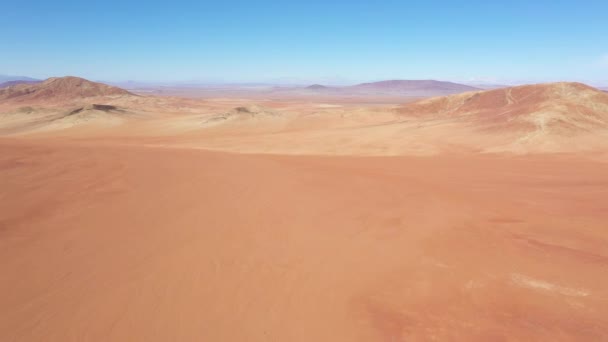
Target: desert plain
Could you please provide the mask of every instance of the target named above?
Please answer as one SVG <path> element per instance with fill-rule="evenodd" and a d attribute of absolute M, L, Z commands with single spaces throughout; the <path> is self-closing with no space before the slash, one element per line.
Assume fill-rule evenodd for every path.
<path fill-rule="evenodd" d="M 33 84 L 19 84 L 0 89 L 0 259 L 0 341 L 600 341 L 608 339 L 608 94 L 580 83 L 539 84 L 488 90 L 446 88 L 434 95 L 425 90 L 404 98 L 366 85 L 350 92 L 322 87 L 254 93 L 217 91 L 211 96 L 139 93 L 67 76 Z"/>

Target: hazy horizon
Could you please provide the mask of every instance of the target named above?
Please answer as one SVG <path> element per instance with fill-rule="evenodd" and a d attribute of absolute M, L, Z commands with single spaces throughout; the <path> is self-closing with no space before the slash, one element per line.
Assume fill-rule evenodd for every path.
<path fill-rule="evenodd" d="M 304 83 L 348 84 L 387 79 L 432 79 L 466 83 L 516 84 L 561 81 L 577 81 L 597 85 L 608 85 L 608 46 L 599 44 L 608 34 L 605 18 L 608 8 L 606 1 L 586 1 L 583 7 L 579 2 L 519 1 L 502 4 L 473 1 L 462 3 L 443 1 L 404 3 L 391 0 L 383 3 L 335 1 L 330 4 L 319 1 L 299 2 L 287 4 L 275 1 L 235 2 L 228 4 L 188 1 L 166 4 L 158 1 L 125 3 L 114 1 L 102 3 L 36 2 L 14 2 L 6 4 L 0 30 L 6 48 L 0 66 L 0 73 L 41 78 L 69 75 L 110 82 L 136 81 L 141 82 L 273 83 L 293 83 L 297 79 Z"/>
<path fill-rule="evenodd" d="M 0 77 L 8 77 L 12 80 L 43 80 L 55 77 L 78 77 L 88 79 L 92 81 L 126 87 L 130 86 L 135 87 L 189 87 L 240 86 L 245 87 L 249 86 L 254 87 L 303 87 L 315 84 L 337 87 L 344 87 L 366 83 L 397 80 L 402 81 L 430 81 L 449 82 L 459 84 L 482 87 L 503 86 L 515 86 L 531 84 L 537 84 L 561 82 L 578 82 L 605 89 L 608 87 L 608 82 L 560 79 L 542 80 L 513 80 L 509 81 L 475 80 L 421 79 L 393 78 L 359 80 L 340 78 L 304 79 L 305 78 L 286 77 L 273 79 L 259 80 L 251 80 L 235 81 L 216 79 L 166 80 L 114 80 L 87 78 L 81 75 L 52 75 L 48 77 L 36 78 L 32 78 L 28 75 L 12 75 L 0 73 Z"/>

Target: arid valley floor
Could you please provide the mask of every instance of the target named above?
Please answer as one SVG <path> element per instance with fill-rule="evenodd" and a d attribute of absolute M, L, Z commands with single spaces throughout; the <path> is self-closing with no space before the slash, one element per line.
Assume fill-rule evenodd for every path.
<path fill-rule="evenodd" d="M 318 89 L 213 98 L 148 96 L 75 78 L 56 78 L 37 84 L 23 84 L 0 89 L 0 259 L 0 341 L 608 341 L 608 94 L 579 83 L 554 83 L 403 99 L 369 93 L 347 96 Z"/>

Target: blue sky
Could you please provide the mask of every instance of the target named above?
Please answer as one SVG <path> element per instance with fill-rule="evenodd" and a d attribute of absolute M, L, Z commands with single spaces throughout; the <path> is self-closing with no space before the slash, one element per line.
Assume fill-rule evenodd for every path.
<path fill-rule="evenodd" d="M 117 81 L 129 80 L 150 81 L 220 81 L 235 82 L 268 81 L 282 79 L 363 81 L 385 79 L 430 79 L 519 83 L 564 80 L 608 84 L 608 1 L 581 0 L 577 1 L 465 1 L 183 1 L 32 1 L 6 1 L 0 11 L 0 74 L 15 74 L 43 78 L 51 76 L 76 75 L 98 80 Z"/>

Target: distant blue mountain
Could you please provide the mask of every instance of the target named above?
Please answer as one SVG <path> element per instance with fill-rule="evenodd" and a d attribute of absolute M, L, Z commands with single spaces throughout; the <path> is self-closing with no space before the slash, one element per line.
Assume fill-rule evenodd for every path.
<path fill-rule="evenodd" d="M 0 88 L 3 88 L 16 85 L 23 84 L 35 84 L 43 82 L 39 80 L 30 81 L 32 80 L 15 80 L 13 81 L 9 81 L 0 83 Z"/>
<path fill-rule="evenodd" d="M 1 75 L 0 73 L 0 83 L 2 83 L 12 81 L 40 81 L 40 80 L 33 78 L 25 76 L 19 76 L 5 75 Z"/>

